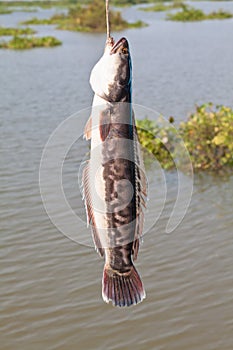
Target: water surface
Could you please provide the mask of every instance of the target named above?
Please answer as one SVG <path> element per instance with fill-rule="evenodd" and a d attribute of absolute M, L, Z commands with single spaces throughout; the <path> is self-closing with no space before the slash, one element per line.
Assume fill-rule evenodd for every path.
<path fill-rule="evenodd" d="M 92 248 L 72 242 L 56 229 L 47 216 L 41 201 L 38 183 L 39 163 L 44 146 L 50 134 L 66 117 L 90 105 L 92 96 L 88 81 L 91 68 L 102 52 L 105 36 L 61 31 L 55 31 L 52 26 L 37 27 L 40 35 L 54 34 L 63 41 L 63 46 L 50 49 L 37 49 L 29 51 L 0 51 L 0 124 L 1 234 L 0 253 L 1 259 L 0 284 L 1 310 L 0 322 L 1 334 L 1 350 L 80 349 L 127 349 L 131 347 L 137 350 L 232 350 L 233 336 L 233 278 L 232 274 L 233 256 L 232 217 L 233 176 L 224 179 L 208 175 L 199 175 L 195 177 L 192 201 L 184 220 L 172 234 L 165 234 L 165 228 L 177 195 L 177 177 L 175 173 L 166 174 L 168 190 L 166 205 L 160 218 L 144 238 L 137 264 L 145 285 L 147 297 L 143 303 L 133 308 L 120 310 L 104 304 L 101 298 L 101 281 L 103 262 Z M 184 120 L 196 103 L 211 101 L 233 106 L 232 94 L 233 80 L 233 49 L 232 40 L 233 20 L 200 22 L 196 23 L 176 23 L 163 20 L 163 14 L 138 12 L 136 8 L 124 9 L 124 16 L 132 21 L 139 18 L 150 24 L 147 28 L 126 31 L 115 36 L 126 35 L 130 42 L 133 59 L 134 76 L 133 87 L 135 102 L 159 111 L 166 116 L 174 115 L 177 121 Z M 81 148 L 73 147 L 67 157 L 64 175 L 64 187 L 68 198 L 79 212 L 84 211 L 77 185 L 77 172 L 79 163 L 88 148 L 83 141 Z M 24 19 L 32 17 L 29 13 L 15 13 L 11 15 L 0 16 L 0 25 L 13 25 Z M 159 176 L 153 169 L 147 173 L 153 179 L 151 191 L 156 204 L 160 201 Z M 207 10 L 225 8 L 233 11 L 233 2 L 203 3 L 195 5 Z M 39 11 L 36 16 L 48 16 L 51 11 Z M 153 211 L 148 218 L 153 223 Z"/>

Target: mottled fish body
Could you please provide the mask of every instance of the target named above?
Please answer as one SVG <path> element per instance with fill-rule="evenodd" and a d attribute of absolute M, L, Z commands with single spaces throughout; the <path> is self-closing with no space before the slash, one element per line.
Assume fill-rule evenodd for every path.
<path fill-rule="evenodd" d="M 105 264 L 102 283 L 102 297 L 107 302 L 112 301 L 113 305 L 120 306 L 128 306 L 139 303 L 145 298 L 145 291 L 139 275 L 133 263 L 137 256 L 143 225 L 143 211 L 142 207 L 145 203 L 146 191 L 146 182 L 139 150 L 135 122 L 131 106 L 131 59 L 127 40 L 123 37 L 115 45 L 112 39 L 107 42 L 104 54 L 92 70 L 90 81 L 94 94 L 92 114 L 85 128 L 85 139 L 91 139 L 91 153 L 90 160 L 84 170 L 83 175 L 84 196 L 88 222 L 92 228 L 93 240 L 100 255 L 105 257 Z"/>

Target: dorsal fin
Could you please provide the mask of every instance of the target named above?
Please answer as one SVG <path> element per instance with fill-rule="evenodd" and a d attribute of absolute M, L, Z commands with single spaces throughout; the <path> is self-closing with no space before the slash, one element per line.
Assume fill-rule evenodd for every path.
<path fill-rule="evenodd" d="M 142 157 L 140 148 L 140 144 L 138 140 L 137 130 L 134 116 L 134 112 L 132 116 L 133 132 L 133 136 L 135 148 L 135 164 L 136 186 L 137 194 L 136 192 L 137 204 L 137 209 L 136 207 L 137 212 L 136 221 L 135 238 L 133 246 L 133 259 L 136 260 L 139 248 L 139 244 L 142 237 L 143 228 L 144 220 L 144 208 L 146 208 L 147 192 L 147 179 L 145 173 L 144 163 Z"/>

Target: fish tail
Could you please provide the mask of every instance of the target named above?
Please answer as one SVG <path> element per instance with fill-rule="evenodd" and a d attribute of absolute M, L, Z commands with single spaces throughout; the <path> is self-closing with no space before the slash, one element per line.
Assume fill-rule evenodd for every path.
<path fill-rule="evenodd" d="M 114 306 L 120 306 L 118 307 L 135 305 L 142 301 L 145 297 L 145 291 L 140 277 L 136 269 L 133 264 L 130 272 L 126 274 L 126 273 L 123 274 L 118 272 L 110 267 L 105 265 L 103 273 L 102 288 L 102 296 L 104 301 L 108 303 L 111 301 Z"/>

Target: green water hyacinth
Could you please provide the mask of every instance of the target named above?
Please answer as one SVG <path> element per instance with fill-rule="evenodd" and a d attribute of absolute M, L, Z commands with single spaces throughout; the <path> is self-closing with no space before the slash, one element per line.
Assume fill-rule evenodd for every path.
<path fill-rule="evenodd" d="M 215 107 L 212 103 L 208 103 L 196 107 L 196 111 L 191 115 L 186 122 L 182 122 L 177 129 L 180 136 L 189 152 L 193 167 L 195 171 L 202 170 L 215 171 L 232 169 L 233 165 L 233 109 L 222 105 Z M 156 157 L 162 167 L 168 170 L 174 168 L 175 164 L 173 160 L 177 158 L 176 150 L 173 146 L 175 143 L 177 136 L 172 125 L 161 129 L 155 122 L 147 119 L 137 121 L 139 139 L 146 153 L 151 154 Z"/>
<path fill-rule="evenodd" d="M 153 155 L 164 169 L 168 170 L 174 168 L 175 164 L 173 159 L 172 148 L 173 141 L 175 136 L 174 132 L 174 128 L 169 126 L 162 128 L 153 121 L 146 118 L 145 119 L 136 121 L 137 129 L 139 140 L 143 147 L 143 152 L 146 166 L 149 166 L 151 161 L 154 159 L 149 156 Z M 166 139 L 166 142 L 161 141 Z"/>
<path fill-rule="evenodd" d="M 12 14 L 10 13 L 14 12 L 7 7 L 4 7 L 0 5 L 0 15 L 3 14 L 1 15 L 8 14 Z"/>
<path fill-rule="evenodd" d="M 180 1 L 176 0 L 170 4 L 164 4 L 163 2 L 159 2 L 154 5 L 153 6 L 140 8 L 140 10 L 147 12 L 161 12 L 170 10 L 175 9 L 182 8 L 184 5 L 184 3 Z"/>
<path fill-rule="evenodd" d="M 223 10 L 214 11 L 208 14 L 205 14 L 201 9 L 197 9 L 193 7 L 184 4 L 181 6 L 183 10 L 175 13 L 168 13 L 167 15 L 167 19 L 170 20 L 175 21 L 190 22 L 207 20 L 218 19 L 228 19 L 233 17 L 233 13 L 227 12 Z"/>
<path fill-rule="evenodd" d="M 15 7 L 20 8 L 29 8 L 33 5 L 34 7 L 38 7 L 48 9 L 46 8 L 61 7 L 68 7 L 77 1 L 69 0 L 40 0 L 26 1 L 19 0 L 13 1 L 15 0 L 11 1 L 0 1 L 0 7 L 5 7 L 10 8 Z"/>
<path fill-rule="evenodd" d="M 60 29 L 73 31 L 92 32 L 105 32 L 106 30 L 105 16 L 105 3 L 101 0 L 94 0 L 86 6 L 77 4 L 69 8 L 68 14 L 56 14 L 48 19 L 43 19 L 33 18 L 21 23 L 24 24 L 53 24 L 57 25 L 57 28 Z M 122 18 L 121 12 L 117 11 L 110 11 L 111 25 L 111 30 L 118 31 L 129 28 L 138 28 L 146 25 L 141 21 L 137 21 L 133 23 L 129 23 Z"/>
<path fill-rule="evenodd" d="M 211 170 L 219 170 L 225 167 L 233 167 L 233 111 L 230 107 L 222 106 L 218 106 L 214 107 L 212 103 L 208 103 L 196 107 L 195 113 L 191 114 L 187 122 L 181 123 L 179 130 L 182 137 L 190 154 L 194 169 Z"/>
<path fill-rule="evenodd" d="M 4 27 L 0 27 L 0 36 L 11 36 L 26 35 L 30 35 L 36 33 L 36 31 L 28 27 L 26 28 L 22 28 Z"/>
<path fill-rule="evenodd" d="M 30 37 L 14 36 L 11 41 L 5 42 L 7 41 L 0 42 L 0 48 L 5 49 L 14 49 L 18 50 L 29 49 L 40 47 L 52 47 L 57 46 L 62 44 L 62 42 L 57 39 L 56 38 L 51 36 L 41 37 Z"/>

